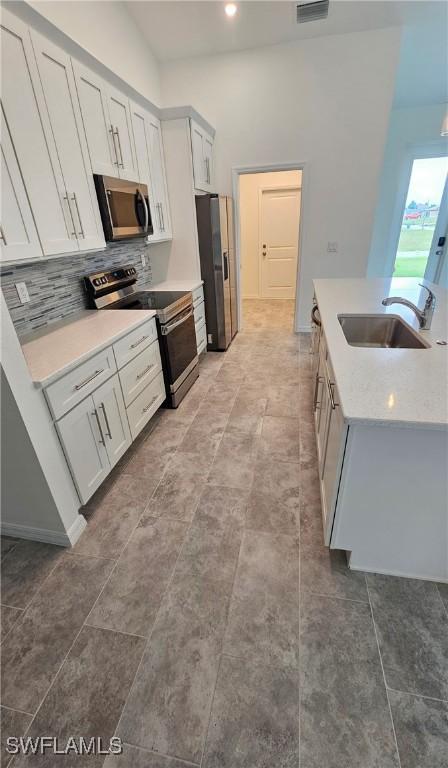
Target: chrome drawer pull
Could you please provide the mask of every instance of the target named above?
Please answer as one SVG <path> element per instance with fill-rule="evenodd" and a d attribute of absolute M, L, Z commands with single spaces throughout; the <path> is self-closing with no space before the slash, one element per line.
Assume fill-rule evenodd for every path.
<path fill-rule="evenodd" d="M 75 385 L 74 389 L 78 391 L 95 379 L 99 375 L 104 372 L 104 368 L 99 370 L 95 371 L 95 373 L 80 383 L 76 385 Z"/>
<path fill-rule="evenodd" d="M 104 403 L 101 403 L 100 406 L 102 408 L 105 421 L 107 430 L 108 437 L 112 440 L 111 428 L 110 427 L 105 407 Z"/>
<path fill-rule="evenodd" d="M 150 364 L 148 367 L 136 376 L 136 380 L 139 380 L 147 374 L 151 369 L 155 367 L 155 364 Z"/>
<path fill-rule="evenodd" d="M 136 348 L 138 346 L 145 341 L 148 337 L 148 335 L 144 335 L 144 336 L 139 339 L 139 340 L 132 344 L 131 344 L 129 348 L 132 349 Z"/>
<path fill-rule="evenodd" d="M 158 396 L 157 395 L 153 397 L 149 404 L 142 409 L 142 413 L 146 413 L 151 407 L 157 399 Z"/>
<path fill-rule="evenodd" d="M 95 409 L 92 415 L 96 417 L 96 419 L 100 435 L 100 437 L 99 442 L 103 445 L 105 446 L 105 441 L 99 417 L 97 410 Z"/>

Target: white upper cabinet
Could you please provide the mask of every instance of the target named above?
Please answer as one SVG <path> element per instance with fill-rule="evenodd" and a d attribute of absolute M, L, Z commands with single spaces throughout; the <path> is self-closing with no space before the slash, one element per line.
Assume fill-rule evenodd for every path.
<path fill-rule="evenodd" d="M 42 257 L 42 251 L 23 182 L 17 162 L 9 133 L 4 119 L 3 112 L 1 112 L 1 227 L 0 231 L 1 261 L 12 261 Z"/>
<path fill-rule="evenodd" d="M 64 51 L 33 31 L 32 40 L 40 77 L 41 87 L 35 90 L 45 127 L 47 115 L 52 129 L 47 132 L 47 139 L 50 152 L 53 156 L 53 164 L 59 163 L 62 171 L 72 226 L 71 234 L 80 249 L 90 249 L 104 246 L 105 242 L 89 158 L 79 108 L 70 57 Z"/>
<path fill-rule="evenodd" d="M 172 238 L 170 211 L 169 207 L 160 123 L 153 115 L 136 104 L 131 103 L 131 112 L 135 144 L 136 156 L 139 177 L 139 181 L 148 185 L 153 231 L 150 240 L 154 242 Z"/>
<path fill-rule="evenodd" d="M 72 239 L 72 222 L 62 174 L 59 167 L 53 165 L 42 124 L 35 93 L 39 77 L 30 40 L 28 27 L 6 10 L 2 9 L 1 37 L 2 55 L 2 104 L 6 120 L 44 254 L 49 255 L 66 253 L 77 249 L 77 241 Z"/>
<path fill-rule="evenodd" d="M 172 237 L 171 218 L 170 213 L 162 139 L 160 121 L 148 112 L 149 145 L 149 153 L 152 188 L 152 192 L 155 203 L 153 213 L 153 220 L 154 232 L 158 234 L 159 239 L 168 239 Z"/>
<path fill-rule="evenodd" d="M 190 121 L 194 180 L 194 185 L 197 190 L 208 192 L 212 192 L 214 187 L 213 150 L 213 138 L 201 127 L 193 120 Z"/>
<path fill-rule="evenodd" d="M 134 151 L 130 108 L 128 98 L 114 89 L 100 77 L 74 60 L 73 65 L 91 164 L 94 173 L 127 179 L 133 181 L 138 181 L 138 173 Z"/>

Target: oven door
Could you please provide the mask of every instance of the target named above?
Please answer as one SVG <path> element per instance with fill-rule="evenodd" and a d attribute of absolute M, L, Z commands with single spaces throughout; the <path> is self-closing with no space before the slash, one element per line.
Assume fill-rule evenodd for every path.
<path fill-rule="evenodd" d="M 116 240 L 153 233 L 153 228 L 148 193 L 148 189 L 146 185 L 105 176 L 95 176 L 95 182 L 103 225 L 107 241 Z"/>
<path fill-rule="evenodd" d="M 165 362 L 165 372 L 171 392 L 175 392 L 198 362 L 196 337 L 193 308 L 191 307 L 167 323 L 160 326 L 162 343 Z"/>

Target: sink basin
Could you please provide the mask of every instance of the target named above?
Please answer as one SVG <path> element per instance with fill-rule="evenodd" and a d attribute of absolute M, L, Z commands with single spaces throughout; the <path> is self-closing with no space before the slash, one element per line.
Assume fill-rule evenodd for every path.
<path fill-rule="evenodd" d="M 424 349 L 430 346 L 406 323 L 398 316 L 385 314 L 375 315 L 337 315 L 348 344 L 359 347 L 392 348 Z"/>

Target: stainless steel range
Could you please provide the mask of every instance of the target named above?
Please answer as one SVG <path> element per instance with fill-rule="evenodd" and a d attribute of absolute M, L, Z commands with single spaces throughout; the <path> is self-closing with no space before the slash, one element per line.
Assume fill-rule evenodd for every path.
<path fill-rule="evenodd" d="M 136 269 L 131 266 L 123 266 L 109 272 L 99 272 L 86 276 L 84 280 L 90 305 L 98 310 L 111 309 L 115 310 L 128 309 L 150 309 L 156 311 L 156 317 L 167 399 L 165 405 L 176 408 L 199 375 L 199 371 L 192 296 L 191 292 L 153 291 L 135 287 L 137 276 Z"/>

